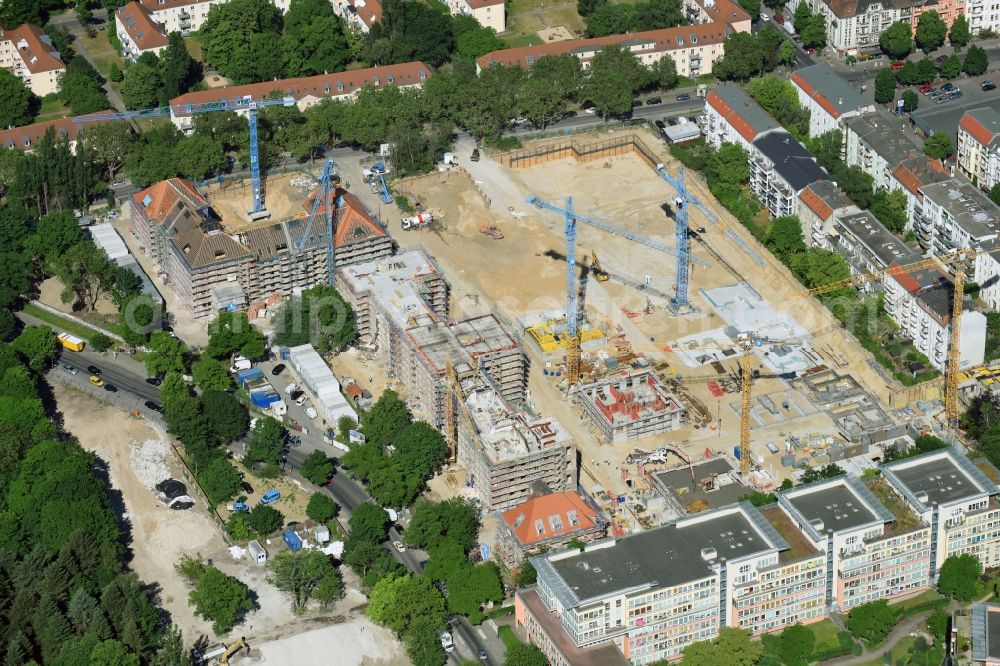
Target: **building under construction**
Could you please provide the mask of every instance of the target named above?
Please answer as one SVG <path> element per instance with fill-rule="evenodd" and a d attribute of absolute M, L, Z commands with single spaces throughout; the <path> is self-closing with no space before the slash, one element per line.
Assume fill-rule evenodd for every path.
<path fill-rule="evenodd" d="M 465 410 L 471 422 L 459 428 L 457 462 L 466 469 L 468 482 L 488 510 L 504 510 L 518 505 L 528 499 L 532 482 L 544 482 L 552 492 L 574 491 L 577 487 L 576 446 L 572 437 L 558 421 L 550 417 L 531 417 L 513 408 L 490 386 L 470 390 L 465 402 Z"/>
<path fill-rule="evenodd" d="M 451 363 L 460 379 L 477 377 L 497 390 L 504 400 L 514 404 L 521 404 L 525 398 L 526 366 L 522 350 L 518 342 L 493 313 L 454 322 L 448 321 L 449 305 L 448 287 L 440 271 L 427 254 L 420 250 L 412 250 L 398 255 L 348 266 L 339 270 L 337 277 L 338 289 L 354 306 L 360 346 L 377 350 L 395 379 L 400 382 L 415 415 L 441 428 L 445 422 L 446 384 L 445 377 L 447 365 Z"/>
<path fill-rule="evenodd" d="M 241 309 L 276 294 L 285 296 L 327 280 L 327 249 L 325 219 L 318 213 L 310 229 L 308 213 L 303 212 L 283 220 L 241 225 L 237 228 L 219 217 L 206 198 L 189 180 L 174 178 L 157 183 L 135 194 L 129 202 L 132 228 L 141 245 L 156 263 L 160 275 L 195 317 L 209 317 L 222 310 Z M 392 240 L 358 198 L 337 187 L 333 192 L 334 255 L 337 266 L 375 259 L 392 253 Z M 303 204 L 311 211 L 311 200 Z"/>
<path fill-rule="evenodd" d="M 580 386 L 576 397 L 584 411 L 606 442 L 613 444 L 641 439 L 683 427 L 686 421 L 687 409 L 676 395 L 668 392 L 657 375 L 649 369 L 629 374 L 625 373 Z"/>

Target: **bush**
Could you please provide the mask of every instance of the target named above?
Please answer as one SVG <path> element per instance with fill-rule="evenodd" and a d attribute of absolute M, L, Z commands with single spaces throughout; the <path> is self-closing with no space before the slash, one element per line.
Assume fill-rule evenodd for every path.
<path fill-rule="evenodd" d="M 249 527 L 256 533 L 261 536 L 266 536 L 281 528 L 284 522 L 284 517 L 281 512 L 268 505 L 258 504 L 249 514 Z"/>
<path fill-rule="evenodd" d="M 337 513 L 339 508 L 335 501 L 328 495 L 320 492 L 312 493 L 306 509 L 307 517 L 320 523 L 325 523 L 332 519 Z"/>
<path fill-rule="evenodd" d="M 108 350 L 114 343 L 113 339 L 102 333 L 98 332 L 91 336 L 89 341 L 91 348 L 95 351 L 102 352 Z"/>
<path fill-rule="evenodd" d="M 227 522 L 227 530 L 231 537 L 236 541 L 248 541 L 254 538 L 255 534 L 250 524 L 249 512 L 237 511 L 230 516 Z"/>
<path fill-rule="evenodd" d="M 924 602 L 904 608 L 900 609 L 899 616 L 901 619 L 919 614 L 931 610 L 937 610 L 942 609 L 948 606 L 950 602 L 948 598 L 942 598 Z"/>

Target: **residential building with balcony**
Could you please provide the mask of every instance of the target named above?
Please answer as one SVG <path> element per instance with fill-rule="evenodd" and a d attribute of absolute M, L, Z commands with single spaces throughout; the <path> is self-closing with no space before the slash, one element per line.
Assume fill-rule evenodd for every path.
<path fill-rule="evenodd" d="M 911 25 L 911 29 L 915 36 L 920 17 L 923 13 L 934 10 L 949 29 L 957 16 L 963 15 L 966 8 L 966 0 L 924 0 L 913 2 L 910 19 Z"/>
<path fill-rule="evenodd" d="M 825 180 L 810 184 L 799 193 L 799 215 L 804 239 L 810 246 L 831 249 L 830 238 L 834 225 L 840 216 L 860 212 L 858 208 L 836 184 L 831 181 Z"/>
<path fill-rule="evenodd" d="M 980 288 L 978 298 L 987 304 L 992 311 L 1000 311 L 1000 244 L 994 241 L 983 245 L 981 254 L 976 256 L 974 270 L 974 281 Z"/>
<path fill-rule="evenodd" d="M 977 557 L 985 569 L 1000 566 L 1000 490 L 989 476 L 996 478 L 1000 473 L 985 459 L 974 462 L 956 449 L 948 448 L 880 466 L 883 477 L 924 523 L 932 527 L 931 544 L 930 577 L 934 579 L 946 559 L 952 555 L 971 554 Z"/>
<path fill-rule="evenodd" d="M 928 184 L 946 181 L 952 177 L 948 170 L 942 166 L 939 160 L 920 155 L 916 157 L 905 160 L 893 170 L 889 182 L 889 191 L 902 190 L 907 200 L 907 223 L 906 230 L 911 230 L 913 226 L 913 221 L 917 215 L 921 215 L 923 210 L 923 196 L 919 189 Z"/>
<path fill-rule="evenodd" d="M 753 141 L 749 157 L 750 175 L 750 186 L 759 201 L 776 217 L 799 214 L 799 194 L 812 183 L 829 180 L 826 170 L 819 166 L 810 152 L 790 134 L 782 129 L 761 135 Z"/>
<path fill-rule="evenodd" d="M 791 14 L 801 1 L 807 2 L 813 12 L 822 14 L 825 20 L 828 46 L 834 49 L 840 57 L 865 53 L 874 53 L 879 51 L 879 38 L 881 33 L 896 21 L 911 23 L 913 0 L 793 0 L 793 4 L 786 4 L 786 11 Z"/>
<path fill-rule="evenodd" d="M 922 248 L 934 255 L 947 253 L 959 248 L 976 248 L 997 238 L 1000 233 L 1000 207 L 980 190 L 963 178 L 953 178 L 946 181 L 925 185 L 920 188 L 923 199 L 920 213 L 914 216 L 914 232 Z"/>
<path fill-rule="evenodd" d="M 505 5 L 504 0 L 445 0 L 451 15 L 469 15 L 476 19 L 482 26 L 494 29 L 498 33 L 504 32 L 506 19 L 505 14 Z"/>
<path fill-rule="evenodd" d="M 336 99 L 346 101 L 353 99 L 361 88 L 367 85 L 379 86 L 392 85 L 402 88 L 419 88 L 432 73 L 430 67 L 420 61 L 305 77 L 287 79 L 190 92 L 181 95 L 170 100 L 170 117 L 175 126 L 186 133 L 193 129 L 193 115 L 189 105 L 227 101 L 231 109 L 240 115 L 245 115 L 251 101 L 266 99 L 274 93 L 292 98 L 299 109 L 304 110 L 326 99 Z"/>
<path fill-rule="evenodd" d="M 977 35 L 984 30 L 991 30 L 995 32 L 1000 32 L 1000 3 L 995 0 L 967 0 L 964 13 L 969 23 L 971 34 Z"/>
<path fill-rule="evenodd" d="M 753 140 L 770 131 L 781 129 L 781 125 L 767 114 L 746 92 L 743 88 L 734 83 L 724 83 L 711 89 L 707 95 L 705 105 L 705 114 L 708 120 L 705 126 L 707 143 L 716 148 L 727 142 L 740 144 L 749 154 Z"/>
<path fill-rule="evenodd" d="M 600 510 L 591 504 L 586 498 L 576 491 L 548 492 L 549 488 L 543 487 L 544 493 L 533 495 L 523 502 L 512 507 L 500 514 L 496 551 L 508 567 L 519 567 L 527 556 L 536 555 L 542 550 L 552 551 L 564 549 L 571 541 L 588 542 L 603 538 L 606 534 L 607 522 Z"/>
<path fill-rule="evenodd" d="M 877 499 L 875 492 L 885 493 L 877 485 L 874 491 L 856 478 L 837 477 L 778 493 L 779 506 L 817 549 L 825 554 L 824 571 L 825 606 L 844 613 L 863 603 L 905 595 L 929 587 L 930 529 L 901 500 L 888 509 Z"/>
<path fill-rule="evenodd" d="M 126 5 L 118 8 L 115 12 L 115 27 L 122 51 L 122 57 L 133 62 L 144 53 L 148 52 L 158 56 L 168 46 L 168 38 L 161 24 L 157 23 L 152 14 L 139 0 L 134 0 Z"/>
<path fill-rule="evenodd" d="M 1000 181 L 1000 112 L 991 106 L 967 111 L 960 120 L 957 137 L 956 163 L 959 171 L 982 189 L 988 191 Z"/>
<path fill-rule="evenodd" d="M 841 77 L 826 63 L 820 63 L 794 71 L 791 80 L 796 89 L 800 104 L 810 112 L 809 137 L 816 137 L 831 131 L 844 128 L 844 123 L 850 118 L 875 110 L 874 103 L 865 99 L 845 80 Z"/>
<path fill-rule="evenodd" d="M 60 54 L 49 37 L 39 27 L 28 24 L 24 24 L 14 29 L 0 28 L 0 66 L 6 69 L 22 80 L 27 88 L 39 98 L 58 92 L 60 76 L 67 71 Z"/>
<path fill-rule="evenodd" d="M 897 271 L 883 279 L 884 305 L 887 314 L 893 318 L 900 328 L 897 334 L 911 340 L 914 347 L 927 357 L 932 367 L 943 373 L 946 369 L 951 341 L 951 322 L 954 286 L 950 276 L 933 269 L 924 269 L 919 271 Z M 974 310 L 963 309 L 960 331 L 960 367 L 965 368 L 983 364 L 986 336 L 986 316 Z"/>
<path fill-rule="evenodd" d="M 572 549 L 531 558 L 538 574 L 536 588 L 519 592 L 515 603 L 517 624 L 525 628 L 532 643 L 540 647 L 551 664 L 597 663 L 576 658 L 580 654 L 610 645 L 631 664 L 648 664 L 661 659 L 679 659 L 686 644 L 715 637 L 723 626 L 742 626 L 759 633 L 823 616 L 823 571 L 819 550 L 800 540 L 793 546 L 786 542 L 779 530 L 792 527 L 779 515 L 777 527 L 749 502 L 700 513 L 672 524 L 615 539 L 589 543 L 583 551 Z"/>
<path fill-rule="evenodd" d="M 870 211 L 865 210 L 839 217 L 833 225 L 833 232 L 829 238 L 829 248 L 840 253 L 847 259 L 852 275 L 859 276 L 883 271 L 893 264 L 904 265 L 921 260 L 921 256 L 912 250 L 901 240 L 882 225 Z M 880 286 L 869 282 L 865 290 L 874 290 Z"/>
<path fill-rule="evenodd" d="M 890 181 L 893 171 L 904 161 L 922 154 L 922 149 L 915 144 L 911 138 L 912 134 L 907 134 L 904 130 L 906 122 L 882 109 L 848 118 L 844 123 L 845 153 L 845 163 L 849 166 L 858 166 L 873 177 L 873 189 L 890 189 Z"/>

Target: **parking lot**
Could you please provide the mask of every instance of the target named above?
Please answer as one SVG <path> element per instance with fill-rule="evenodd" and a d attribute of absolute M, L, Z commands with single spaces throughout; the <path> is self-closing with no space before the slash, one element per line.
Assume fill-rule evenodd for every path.
<path fill-rule="evenodd" d="M 937 132 L 953 135 L 963 114 L 971 109 L 1000 105 L 1000 88 L 985 91 L 980 88 L 985 81 L 1000 81 L 1000 76 L 988 73 L 981 76 L 954 80 L 949 83 L 962 92 L 962 96 L 939 103 L 926 94 L 921 94 L 918 109 L 911 114 L 911 122 L 917 131 L 927 136 Z M 940 90 L 946 83 L 932 84 Z"/>

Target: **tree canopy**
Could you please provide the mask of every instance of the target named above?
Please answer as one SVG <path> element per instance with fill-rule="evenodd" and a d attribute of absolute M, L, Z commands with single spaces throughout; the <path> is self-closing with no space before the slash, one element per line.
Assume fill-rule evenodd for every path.
<path fill-rule="evenodd" d="M 913 41 L 911 28 L 909 21 L 899 21 L 894 23 L 880 35 L 879 44 L 883 51 L 892 58 L 904 58 L 913 51 Z"/>
<path fill-rule="evenodd" d="M 682 666 L 752 666 L 757 663 L 763 651 L 760 642 L 753 640 L 747 631 L 729 627 L 724 627 L 719 630 L 719 635 L 716 639 L 704 641 L 697 641 L 686 646 L 683 653 Z"/>
<path fill-rule="evenodd" d="M 983 569 L 981 563 L 975 555 L 967 554 L 949 556 L 942 564 L 938 578 L 938 589 L 941 593 L 950 597 L 961 603 L 967 603 L 976 599 L 980 594 L 978 587 L 979 578 Z"/>
<path fill-rule="evenodd" d="M 335 600 L 342 595 L 342 584 L 339 573 L 328 556 L 317 550 L 281 551 L 267 562 L 268 573 L 267 580 L 277 588 L 291 595 L 293 613 L 304 610 L 310 599 L 315 598 L 325 604 Z"/>
<path fill-rule="evenodd" d="M 872 645 L 877 644 L 886 638 L 898 620 L 898 609 L 889 606 L 885 600 L 879 600 L 857 606 L 849 612 L 845 621 L 845 626 L 855 637 L 859 638 Z"/>
<path fill-rule="evenodd" d="M 924 12 L 919 16 L 918 23 L 915 33 L 915 39 L 916 45 L 926 53 L 927 53 L 943 45 L 948 31 L 948 27 L 935 10 L 929 10 Z"/>

